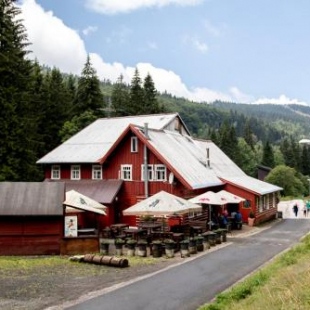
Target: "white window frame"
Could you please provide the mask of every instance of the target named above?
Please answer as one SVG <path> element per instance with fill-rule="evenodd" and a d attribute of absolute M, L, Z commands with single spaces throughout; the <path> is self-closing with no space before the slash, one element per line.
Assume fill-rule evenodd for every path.
<path fill-rule="evenodd" d="M 154 179 L 154 166 L 152 165 L 147 165 L 148 167 L 148 181 L 153 181 Z M 143 163 L 141 166 L 141 180 L 143 181 L 145 180 L 144 173 L 144 169 L 145 165 Z"/>
<path fill-rule="evenodd" d="M 59 180 L 61 177 L 61 169 L 60 165 L 52 165 L 51 170 L 51 179 L 55 180 Z"/>
<path fill-rule="evenodd" d="M 136 136 L 132 136 L 134 137 L 131 137 L 131 152 L 133 153 L 137 153 L 138 151 L 138 138 Z"/>
<path fill-rule="evenodd" d="M 121 179 L 128 181 L 132 181 L 132 165 L 124 164 L 126 165 L 121 165 Z"/>
<path fill-rule="evenodd" d="M 167 170 L 166 166 L 162 164 L 157 164 L 159 165 L 154 165 L 154 179 L 157 181 L 167 181 Z"/>
<path fill-rule="evenodd" d="M 81 176 L 81 172 L 80 165 L 71 165 L 71 180 L 80 180 Z"/>
<path fill-rule="evenodd" d="M 100 165 L 93 165 L 92 168 L 92 179 L 95 180 L 101 180 L 102 178 L 102 166 Z"/>

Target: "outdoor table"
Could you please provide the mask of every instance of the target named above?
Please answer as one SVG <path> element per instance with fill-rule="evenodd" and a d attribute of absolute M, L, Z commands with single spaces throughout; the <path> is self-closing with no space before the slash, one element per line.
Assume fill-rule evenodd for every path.
<path fill-rule="evenodd" d="M 140 236 L 147 232 L 145 229 L 139 228 L 126 228 L 128 229 L 124 229 L 123 232 L 127 235 L 125 236 L 129 236 L 133 239 L 138 240 L 139 236 Z"/>
<path fill-rule="evenodd" d="M 144 223 L 139 225 L 140 228 L 145 229 L 147 230 L 148 234 L 151 234 L 152 232 L 152 230 L 154 230 L 158 229 L 162 227 L 162 224 L 158 223 L 151 222 L 149 223 Z"/>
<path fill-rule="evenodd" d="M 202 234 L 203 230 L 204 229 L 200 226 L 190 226 L 193 231 L 194 235 L 201 234 Z"/>
<path fill-rule="evenodd" d="M 123 223 L 120 223 L 116 224 L 112 224 L 110 227 L 114 234 L 114 238 L 115 237 L 122 235 L 123 230 L 130 227 L 128 226 L 130 225 Z"/>

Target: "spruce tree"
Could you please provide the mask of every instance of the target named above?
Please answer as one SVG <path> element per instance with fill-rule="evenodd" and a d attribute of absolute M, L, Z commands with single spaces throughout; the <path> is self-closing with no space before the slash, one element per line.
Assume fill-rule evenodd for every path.
<path fill-rule="evenodd" d="M 264 166 L 272 168 L 276 167 L 275 166 L 275 162 L 274 155 L 272 147 L 269 142 L 270 141 L 266 141 L 263 148 L 263 156 L 261 164 Z"/>
<path fill-rule="evenodd" d="M 99 117 L 104 115 L 103 110 L 105 107 L 102 93 L 100 87 L 100 83 L 99 79 L 96 74 L 96 70 L 92 66 L 89 55 L 87 56 L 87 60 L 82 71 L 81 77 L 78 80 L 77 93 L 75 106 L 75 110 L 76 114 L 81 114 L 86 111 L 90 111 L 95 115 Z"/>
<path fill-rule="evenodd" d="M 142 86 L 141 78 L 140 78 L 138 69 L 136 67 L 134 75 L 131 82 L 130 88 L 130 92 L 128 109 L 127 114 L 130 115 L 139 115 L 143 114 L 143 110 L 144 92 Z"/>
<path fill-rule="evenodd" d="M 150 74 L 147 74 L 147 75 L 144 80 L 143 86 L 144 96 L 142 111 L 143 114 L 153 114 L 160 113 L 161 111 L 157 98 L 157 91 L 154 84 L 153 80 Z"/>
<path fill-rule="evenodd" d="M 114 112 L 113 114 L 116 116 L 124 116 L 128 115 L 129 94 L 128 88 L 126 84 L 124 83 L 123 79 L 123 75 L 120 75 L 113 87 L 111 99 L 112 100 L 111 107 Z"/>
<path fill-rule="evenodd" d="M 34 102 L 30 99 L 31 75 L 32 65 L 30 61 L 26 59 L 28 42 L 25 29 L 18 17 L 20 10 L 15 4 L 14 0 L 1 0 L 0 3 L 0 104 L 0 138 L 1 142 L 0 149 L 0 180 L 15 181 L 26 181 L 38 178 L 38 170 L 35 165 L 36 157 L 36 151 L 38 147 L 36 129 L 37 113 L 35 109 Z"/>

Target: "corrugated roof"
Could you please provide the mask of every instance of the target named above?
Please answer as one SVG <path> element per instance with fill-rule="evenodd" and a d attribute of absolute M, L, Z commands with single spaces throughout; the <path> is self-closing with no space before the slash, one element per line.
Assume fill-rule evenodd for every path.
<path fill-rule="evenodd" d="M 106 119 L 108 118 L 99 119 L 94 122 L 69 139 L 36 162 L 39 164 L 68 163 L 93 163 L 97 162 L 104 156 L 126 128 L 131 124 L 143 127 L 146 122 L 149 128 L 160 130 L 167 126 L 177 117 L 179 117 L 177 113 L 170 114 L 164 114 L 140 116 L 133 116 L 112 118 Z"/>
<path fill-rule="evenodd" d="M 223 178 L 224 180 L 237 186 L 248 190 L 258 194 L 261 195 L 269 194 L 270 193 L 277 192 L 282 190 L 282 188 L 277 186 L 257 179 L 246 175 L 245 176 L 235 177 L 229 177 Z"/>
<path fill-rule="evenodd" d="M 0 215 L 13 216 L 17 216 L 32 215 L 36 216 L 43 215 L 63 215 L 63 202 L 65 198 L 65 184 L 62 182 L 53 183 L 45 182 L 0 182 Z"/>
<path fill-rule="evenodd" d="M 218 177 L 245 189 L 247 189 L 260 195 L 262 195 L 274 192 L 281 191 L 282 188 L 266 182 L 257 179 L 249 176 L 244 173 L 222 150 L 211 141 L 195 140 L 195 143 L 200 146 L 201 149 L 205 150 L 209 147 L 210 167 Z"/>
<path fill-rule="evenodd" d="M 191 137 L 182 135 L 176 132 L 149 130 L 149 139 L 148 141 L 152 146 L 170 165 L 191 187 L 192 189 L 196 189 L 221 185 L 223 185 L 223 183 L 216 175 L 212 169 L 206 167 L 205 152 L 196 145 Z"/>
<path fill-rule="evenodd" d="M 124 180 L 78 180 L 80 181 L 65 180 L 66 187 L 66 191 L 74 190 L 94 200 L 103 204 L 111 204 L 114 200 L 122 186 Z"/>
<path fill-rule="evenodd" d="M 217 176 L 221 178 L 225 177 L 234 176 L 246 176 L 246 174 L 227 156 L 216 144 L 211 141 L 207 140 L 201 140 L 195 139 L 195 144 L 196 144 L 201 148 L 205 155 L 207 147 L 209 150 L 210 166 L 211 168 Z"/>

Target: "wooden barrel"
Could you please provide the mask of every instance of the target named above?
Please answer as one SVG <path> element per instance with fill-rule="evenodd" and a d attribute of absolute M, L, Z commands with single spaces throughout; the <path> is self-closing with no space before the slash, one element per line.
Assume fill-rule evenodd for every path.
<path fill-rule="evenodd" d="M 128 267 L 129 263 L 128 264 L 128 259 L 123 258 L 119 258 L 114 256 L 111 260 L 110 263 L 111 266 L 120 267 Z"/>
<path fill-rule="evenodd" d="M 97 264 L 101 264 L 101 261 L 103 256 L 99 255 L 95 255 L 92 260 L 92 263 Z"/>
<path fill-rule="evenodd" d="M 104 265 L 110 265 L 111 259 L 112 261 L 113 256 L 103 256 L 101 260 L 101 264 Z"/>
<path fill-rule="evenodd" d="M 85 262 L 92 263 L 93 259 L 93 257 L 96 255 L 94 254 L 88 254 L 84 255 L 84 257 L 83 261 Z"/>

